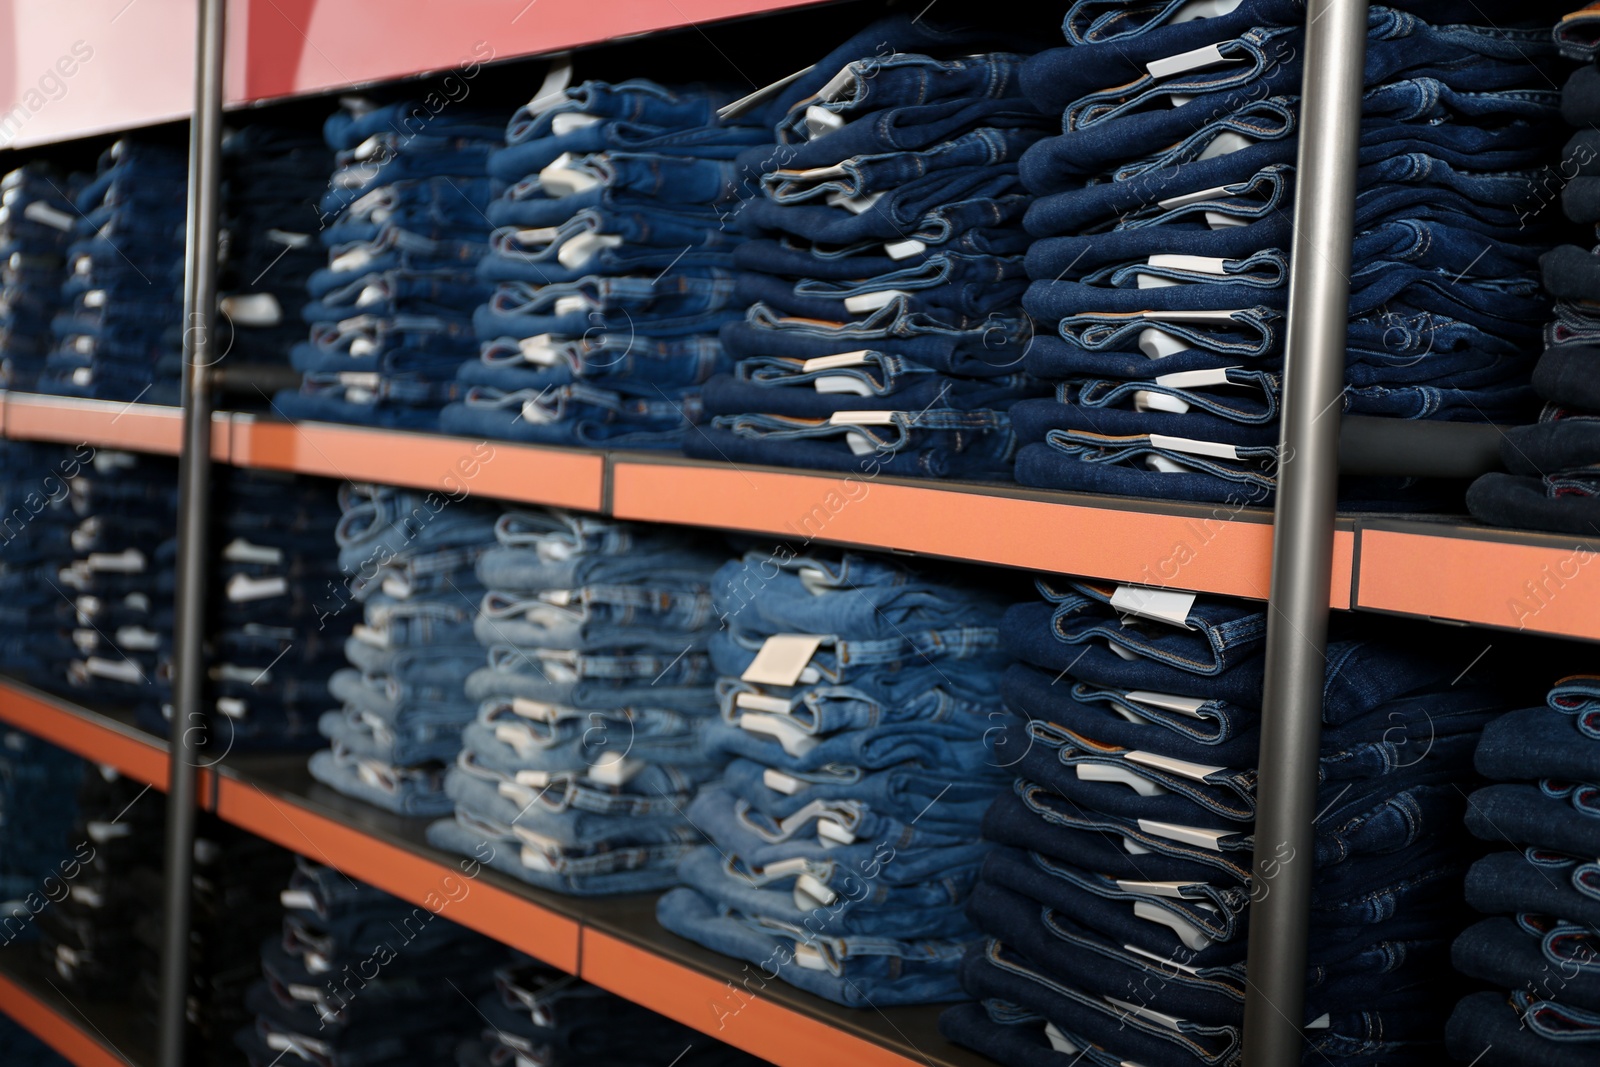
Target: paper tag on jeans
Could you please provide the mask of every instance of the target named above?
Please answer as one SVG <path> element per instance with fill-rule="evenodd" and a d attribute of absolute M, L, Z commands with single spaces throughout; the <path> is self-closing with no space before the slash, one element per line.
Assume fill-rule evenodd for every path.
<path fill-rule="evenodd" d="M 1174 25 L 1201 19 L 1218 17 L 1230 13 L 1239 7 L 1243 0 L 1192 0 L 1184 5 L 1171 17 L 1168 24 Z"/>
<path fill-rule="evenodd" d="M 1197 953 L 1213 944 L 1213 939 L 1198 927 L 1148 900 L 1134 903 L 1134 916 L 1170 928 L 1187 948 Z"/>
<path fill-rule="evenodd" d="M 1236 320 L 1232 317 L 1248 309 L 1235 310 L 1180 310 L 1146 311 L 1140 313 L 1147 319 L 1163 322 L 1232 325 Z"/>
<path fill-rule="evenodd" d="M 76 221 L 72 214 L 57 209 L 42 201 L 34 201 L 26 206 L 23 211 L 24 217 L 62 231 L 71 231 Z"/>
<path fill-rule="evenodd" d="M 1190 410 L 1189 403 L 1171 395 L 1149 390 L 1135 390 L 1133 399 L 1134 403 L 1134 410 L 1141 412 L 1156 411 L 1183 414 Z"/>
<path fill-rule="evenodd" d="M 317 907 L 316 899 L 310 892 L 302 890 L 287 889 L 280 892 L 279 897 L 281 906 L 286 909 L 315 911 Z"/>
<path fill-rule="evenodd" d="M 1185 894 L 1184 888 L 1196 884 L 1192 881 L 1176 880 L 1150 880 L 1114 879 L 1116 885 L 1125 892 L 1141 894 L 1171 899 L 1189 900 L 1193 899 Z"/>
<path fill-rule="evenodd" d="M 1064 1055 L 1078 1055 L 1081 1050 L 1079 1046 L 1065 1036 L 1054 1023 L 1046 1023 L 1045 1034 L 1053 1050 Z"/>
<path fill-rule="evenodd" d="M 717 114 L 720 119 L 727 119 L 740 115 L 762 101 L 778 93 L 799 79 L 811 73 L 815 68 L 815 63 L 763 87 L 718 109 Z"/>
<path fill-rule="evenodd" d="M 856 840 L 856 835 L 842 824 L 831 818 L 823 818 L 818 820 L 817 828 L 819 843 L 824 847 L 831 847 L 854 844 Z"/>
<path fill-rule="evenodd" d="M 741 692 L 736 694 L 734 702 L 736 707 L 753 711 L 787 715 L 793 710 L 789 699 L 750 692 Z"/>
<path fill-rule="evenodd" d="M 285 595 L 288 590 L 288 580 L 282 576 L 254 579 L 242 574 L 235 574 L 230 579 L 226 588 L 227 598 L 232 602 L 245 602 Z"/>
<path fill-rule="evenodd" d="M 1223 772 L 1228 768 L 1200 764 L 1139 750 L 1132 750 L 1126 754 L 1125 759 L 1137 765 L 1147 767 L 1199 782 L 1203 782 L 1210 776 Z"/>
<path fill-rule="evenodd" d="M 1141 352 L 1150 359 L 1158 360 L 1191 349 L 1192 345 L 1185 340 L 1178 338 L 1166 331 L 1154 328 L 1147 328 L 1140 331 L 1138 343 Z"/>
<path fill-rule="evenodd" d="M 1149 256 L 1147 262 L 1149 266 L 1175 270 L 1180 270 L 1221 276 L 1226 274 L 1225 259 L 1220 258 L 1175 254 L 1158 254 Z"/>
<path fill-rule="evenodd" d="M 1188 71 L 1229 62 L 1222 54 L 1217 44 L 1211 44 L 1196 49 L 1152 61 L 1147 66 L 1148 74 L 1154 78 L 1163 78 Z"/>
<path fill-rule="evenodd" d="M 1177 372 L 1156 376 L 1155 383 L 1168 388 L 1182 389 L 1229 385 L 1228 370 L 1242 369 L 1235 367 Z"/>
<path fill-rule="evenodd" d="M 871 210 L 884 194 L 882 191 L 861 196 L 850 196 L 838 191 L 830 194 L 826 197 L 826 203 L 830 206 L 842 207 L 854 214 L 859 215 Z"/>
<path fill-rule="evenodd" d="M 1124 944 L 1124 950 L 1153 962 L 1159 966 L 1172 968 L 1187 973 L 1198 976 L 1199 969 L 1190 965 L 1183 964 L 1169 958 L 1165 958 L 1135 946 Z"/>
<path fill-rule="evenodd" d="M 223 549 L 222 556 L 225 561 L 232 562 L 277 565 L 283 562 L 283 550 L 277 547 L 253 544 L 242 538 L 236 538 Z"/>
<path fill-rule="evenodd" d="M 85 662 L 86 671 L 93 676 L 106 678 L 131 684 L 146 681 L 144 674 L 137 664 L 127 659 L 116 661 L 90 655 Z"/>
<path fill-rule="evenodd" d="M 1196 600 L 1196 594 L 1185 592 L 1131 585 L 1118 585 L 1110 598 L 1110 605 L 1115 611 L 1192 630 L 1186 619 Z"/>
<path fill-rule="evenodd" d="M 813 385 L 816 392 L 820 394 L 869 396 L 873 395 L 873 390 L 867 383 L 857 378 L 841 375 L 823 375 L 813 380 Z"/>
<path fill-rule="evenodd" d="M 88 564 L 91 571 L 113 573 L 143 573 L 147 567 L 144 555 L 136 549 L 130 548 L 120 553 L 105 553 L 93 552 L 88 555 Z"/>
<path fill-rule="evenodd" d="M 556 137 L 562 137 L 578 131 L 598 124 L 603 121 L 599 116 L 578 112 L 564 112 L 553 115 L 551 123 L 551 133 Z"/>
<path fill-rule="evenodd" d="M 247 717 L 248 711 L 248 706 L 245 701 L 232 697 L 219 697 L 215 703 L 216 710 L 221 714 L 230 719 L 241 720 Z"/>
<path fill-rule="evenodd" d="M 884 245 L 885 253 L 892 259 L 898 261 L 924 253 L 927 249 L 927 244 L 915 239 L 907 239 L 899 241 L 889 242 Z"/>
<path fill-rule="evenodd" d="M 1236 447 L 1225 443 L 1213 442 L 1151 434 L 1149 438 L 1151 447 L 1193 455 L 1238 461 L 1239 457 Z"/>
<path fill-rule="evenodd" d="M 1182 1032 L 1183 1024 L 1178 1018 L 1155 1010 L 1142 1005 L 1123 1001 L 1108 995 L 1102 995 L 1104 1000 L 1109 1004 L 1131 1014 L 1155 1023 L 1176 1032 Z"/>
<path fill-rule="evenodd" d="M 1230 227 L 1240 227 L 1250 225 L 1251 219 L 1215 211 L 1204 211 L 1203 218 L 1212 230 Z"/>
<path fill-rule="evenodd" d="M 1164 210 L 1170 210 L 1209 200 L 1221 199 L 1232 195 L 1227 186 L 1217 186 L 1204 189 L 1157 201 L 1157 206 Z"/>
<path fill-rule="evenodd" d="M 517 784 L 540 789 L 548 787 L 552 778 L 552 772 L 535 770 L 523 770 L 516 772 L 514 777 Z"/>
<path fill-rule="evenodd" d="M 862 314 L 880 310 L 902 297 L 909 297 L 910 294 L 902 290 L 890 289 L 877 292 L 861 294 L 845 298 L 845 309 L 854 314 Z"/>
<path fill-rule="evenodd" d="M 1076 766 L 1076 777 L 1082 781 L 1115 783 L 1128 786 L 1141 796 L 1153 797 L 1166 795 L 1169 791 L 1157 783 L 1142 777 L 1125 767 L 1103 764 L 1083 763 Z"/>
<path fill-rule="evenodd" d="M 760 713 L 746 713 L 739 718 L 738 723 L 741 729 L 777 739 L 786 753 L 796 757 L 803 757 L 819 743 L 819 739 L 807 733 L 794 719 Z"/>
<path fill-rule="evenodd" d="M 741 675 L 741 680 L 751 683 L 789 687 L 795 685 L 823 640 L 821 635 L 795 634 L 776 634 L 767 639 L 750 665 Z"/>
<path fill-rule="evenodd" d="M 1128 701 L 1177 713 L 1193 718 L 1199 718 L 1199 710 L 1207 701 L 1203 698 L 1181 696 L 1148 691 L 1129 691 L 1123 695 Z"/>
<path fill-rule="evenodd" d="M 846 123 L 846 119 L 822 106 L 816 105 L 808 105 L 804 113 L 804 122 L 808 138 L 815 139 L 842 128 Z"/>
<path fill-rule="evenodd" d="M 513 697 L 510 703 L 511 710 L 518 716 L 540 722 L 549 723 L 556 721 L 559 716 L 559 708 L 555 705 L 520 697 Z"/>
<path fill-rule="evenodd" d="M 132 833 L 132 827 L 128 824 L 117 823 L 96 820 L 86 823 L 86 833 L 97 845 L 125 837 Z"/>
<path fill-rule="evenodd" d="M 866 365 L 869 350 L 859 350 L 807 359 L 802 363 L 802 371 L 809 373 Z"/>
<path fill-rule="evenodd" d="M 595 306 L 590 298 L 580 294 L 557 297 L 554 307 L 554 314 L 559 315 L 582 313 L 588 311 Z"/>
<path fill-rule="evenodd" d="M 282 308 L 276 297 L 270 293 L 251 293 L 226 296 L 220 302 L 219 307 L 223 314 L 235 324 L 256 327 L 272 327 L 282 324 L 284 317 Z"/>
<path fill-rule="evenodd" d="M 807 911 L 817 907 L 828 907 L 837 900 L 837 894 L 811 874 L 807 873 L 799 876 L 794 887 L 793 894 L 796 905 L 802 911 Z"/>
<path fill-rule="evenodd" d="M 803 783 L 797 778 L 771 768 L 763 769 L 762 781 L 764 785 L 773 791 L 788 796 L 793 796 L 801 788 Z"/>
<path fill-rule="evenodd" d="M 85 308 L 99 308 L 104 307 L 107 297 L 106 291 L 102 289 L 86 291 L 82 296 L 82 303 Z"/>
<path fill-rule="evenodd" d="M 550 64 L 540 85 L 526 106 L 529 113 L 533 115 L 539 115 L 565 100 L 567 88 L 571 85 L 573 74 L 573 61 L 570 53 L 559 53 L 550 57 Z"/>
<path fill-rule="evenodd" d="M 1214 830 L 1139 818 L 1138 824 L 1142 830 L 1152 835 L 1220 852 L 1220 842 L 1223 838 L 1233 836 L 1236 831 Z"/>
<path fill-rule="evenodd" d="M 561 265 L 573 270 L 581 268 L 598 252 L 604 249 L 620 247 L 625 243 L 621 236 L 587 232 L 578 234 L 564 242 L 557 251 L 557 259 Z"/>
<path fill-rule="evenodd" d="M 590 168 L 580 165 L 580 158 L 569 152 L 565 152 L 539 172 L 539 183 L 542 190 L 551 198 L 561 198 L 593 189 L 600 185 L 601 181 Z"/>
<path fill-rule="evenodd" d="M 858 78 L 856 66 L 854 62 L 848 63 L 817 91 L 817 98 L 826 102 L 833 102 L 840 99 L 846 89 L 856 84 Z"/>
<path fill-rule="evenodd" d="M 886 426 L 893 425 L 896 412 L 890 411 L 836 411 L 830 415 L 829 424 L 839 426 Z"/>
<path fill-rule="evenodd" d="M 644 761 L 629 758 L 620 754 L 608 754 L 589 766 L 587 773 L 589 779 L 603 785 L 618 787 L 625 785 L 647 765 Z"/>
<path fill-rule="evenodd" d="M 498 795 L 524 807 L 532 805 L 537 799 L 538 795 L 533 789 L 521 785 L 515 782 L 502 780 L 496 783 L 496 788 Z"/>

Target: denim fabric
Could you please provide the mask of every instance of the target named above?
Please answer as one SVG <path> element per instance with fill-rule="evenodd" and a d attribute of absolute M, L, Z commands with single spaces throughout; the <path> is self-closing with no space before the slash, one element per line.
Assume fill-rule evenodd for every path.
<path fill-rule="evenodd" d="M 1462 933 L 1452 946 L 1452 962 L 1458 971 L 1505 989 L 1523 990 L 1590 1011 L 1600 1010 L 1600 975 L 1596 974 L 1594 936 L 1586 927 L 1552 921 L 1547 923 L 1528 917 L 1509 918 L 1497 917 L 1484 919 Z"/>
<path fill-rule="evenodd" d="M 1486 727 L 1475 758 L 1476 769 L 1486 777 L 1497 780 L 1526 781 L 1544 778 L 1583 782 L 1600 782 L 1600 745 L 1592 733 L 1586 733 L 1579 724 L 1596 718 L 1594 711 L 1575 717 L 1544 706 L 1511 712 L 1497 719 Z"/>
<path fill-rule="evenodd" d="M 1447 1047 L 1454 1058 L 1465 1061 L 1483 1055 L 1485 1048 L 1493 1050 L 1485 1062 L 1525 1065 L 1529 1067 L 1581 1067 L 1593 1060 L 1594 1050 L 1592 1041 L 1550 1041 L 1529 1027 L 1525 1006 L 1520 1006 L 1504 993 L 1480 992 L 1467 997 L 1457 1005 L 1446 1030 Z"/>

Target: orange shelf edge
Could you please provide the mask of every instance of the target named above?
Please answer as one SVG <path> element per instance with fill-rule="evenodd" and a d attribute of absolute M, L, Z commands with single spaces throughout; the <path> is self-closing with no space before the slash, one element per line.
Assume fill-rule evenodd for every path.
<path fill-rule="evenodd" d="M 181 408 L 132 403 L 90 400 L 42 395 L 9 393 L 4 396 L 4 434 L 10 439 L 85 445 L 97 448 L 112 448 L 153 454 L 177 456 L 181 450 L 183 417 Z M 212 420 L 212 457 L 224 462 L 229 459 L 231 415 L 219 411 Z"/>
<path fill-rule="evenodd" d="M 1360 570 L 1357 579 L 1358 607 L 1535 632 L 1539 634 L 1600 640 L 1600 541 L 1576 542 L 1568 549 L 1489 540 L 1366 529 L 1361 532 Z M 1457 580 L 1470 575 L 1470 583 Z"/>
<path fill-rule="evenodd" d="M 817 1064 L 849 1064 L 853 1067 L 910 1067 L 917 1062 L 875 1043 L 768 1000 L 591 928 L 584 931 L 582 979 L 734 1046 L 764 1058 L 779 1067 L 813 1067 Z M 677 1050 L 662 1050 L 669 1059 Z"/>
<path fill-rule="evenodd" d="M 234 419 L 230 461 L 239 466 L 293 471 L 355 481 L 375 481 L 435 491 L 448 500 L 460 500 L 472 495 L 590 511 L 602 509 L 605 454 L 450 437 L 434 434 L 380 431 L 327 424 L 264 422 L 242 415 Z"/>
<path fill-rule="evenodd" d="M 815 539 L 916 552 L 1008 566 L 1259 599 L 1267 597 L 1270 581 L 1272 527 L 1269 523 L 1104 508 L 942 488 L 880 483 L 841 476 L 742 470 L 737 467 L 681 466 L 620 461 L 613 463 L 612 512 L 618 518 L 723 527 L 778 535 L 793 543 Z M 1329 600 L 1334 608 L 1349 608 L 1354 532 L 1339 530 Z"/>
<path fill-rule="evenodd" d="M 477 931 L 573 974 L 578 971 L 580 926 L 576 920 L 556 914 L 510 892 L 477 880 L 478 869 L 465 857 L 458 865 L 446 866 L 384 842 L 361 831 L 311 811 L 285 797 L 270 795 L 252 783 L 225 776 L 218 781 L 216 813 L 224 820 L 303 856 L 346 873 L 422 908 Z"/>
<path fill-rule="evenodd" d="M 77 1022 L 58 1012 L 7 975 L 0 974 L 0 1010 L 78 1067 L 127 1067 L 128 1061 L 120 1054 L 102 1043 L 79 1026 Z"/>
<path fill-rule="evenodd" d="M 90 761 L 115 767 L 123 775 L 164 791 L 169 783 L 169 758 L 165 748 L 126 734 L 69 711 L 58 705 L 0 683 L 0 720 Z"/>

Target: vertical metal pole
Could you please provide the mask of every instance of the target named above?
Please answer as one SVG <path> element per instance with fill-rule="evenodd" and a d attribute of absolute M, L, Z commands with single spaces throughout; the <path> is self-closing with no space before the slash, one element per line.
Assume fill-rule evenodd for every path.
<path fill-rule="evenodd" d="M 194 110 L 191 118 L 185 263 L 183 434 L 180 473 L 170 766 L 166 832 L 165 899 L 159 1017 L 159 1062 L 162 1067 L 184 1067 L 187 1042 L 187 1007 L 190 988 L 190 922 L 198 769 L 204 750 L 206 711 L 202 704 L 210 504 L 212 396 L 211 365 L 216 359 L 213 332 L 217 303 L 217 287 L 225 8 L 227 0 L 197 0 L 198 12 Z"/>
<path fill-rule="evenodd" d="M 1245 1067 L 1287 1067 L 1301 1061 L 1318 761 L 1337 493 L 1339 416 L 1336 403 L 1343 386 L 1358 144 L 1368 0 L 1310 0 L 1307 7 L 1282 420 L 1263 701 L 1243 1049 Z"/>

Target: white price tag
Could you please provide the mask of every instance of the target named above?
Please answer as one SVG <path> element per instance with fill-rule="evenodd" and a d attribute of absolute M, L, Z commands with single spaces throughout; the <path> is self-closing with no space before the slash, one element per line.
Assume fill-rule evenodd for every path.
<path fill-rule="evenodd" d="M 767 639 L 748 668 L 741 674 L 741 680 L 752 683 L 787 687 L 795 685 L 823 640 L 821 635 L 795 634 L 776 634 Z"/>
<path fill-rule="evenodd" d="M 1152 447 L 1194 455 L 1237 461 L 1239 459 L 1236 447 L 1229 444 L 1151 434 L 1149 438 Z"/>
<path fill-rule="evenodd" d="M 1196 594 L 1192 593 L 1130 585 L 1118 585 L 1110 598 L 1110 606 L 1119 613 L 1132 615 L 1187 629 L 1194 629 L 1185 621 L 1196 600 Z M 1153 444 L 1157 435 L 1151 435 Z"/>

